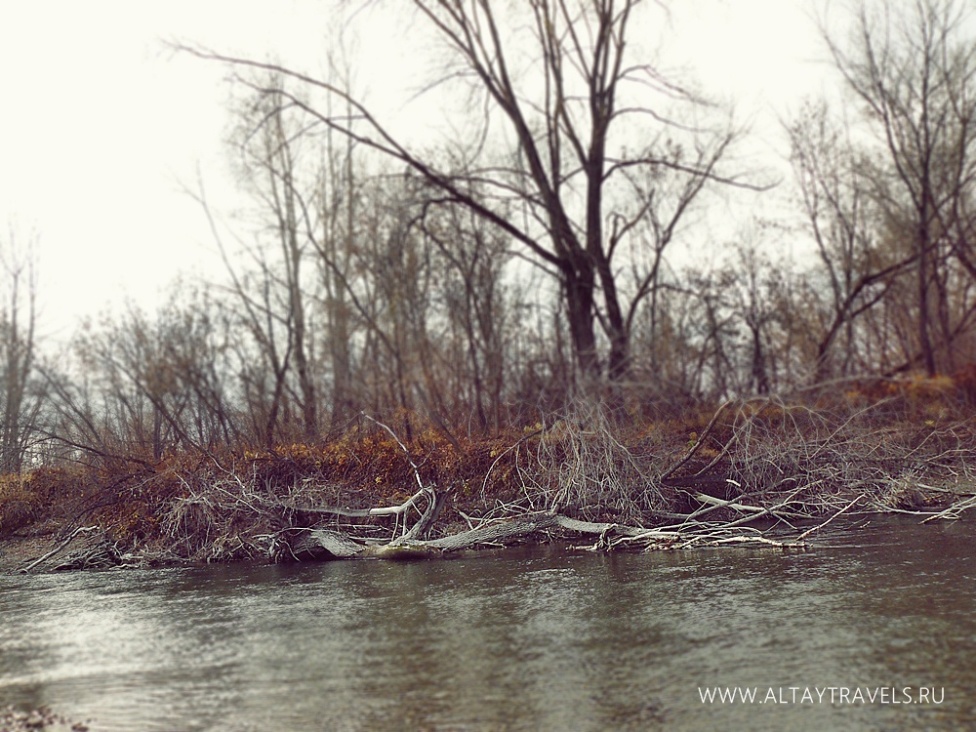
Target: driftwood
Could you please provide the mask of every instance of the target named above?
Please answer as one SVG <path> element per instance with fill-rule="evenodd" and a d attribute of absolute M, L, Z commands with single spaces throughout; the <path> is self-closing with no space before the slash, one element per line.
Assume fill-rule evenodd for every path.
<path fill-rule="evenodd" d="M 89 533 L 100 530 L 99 526 L 89 526 L 87 527 L 78 527 L 64 540 L 56 547 L 37 559 L 31 562 L 20 570 L 20 572 L 26 574 L 31 572 L 34 568 L 63 551 L 76 537 L 82 534 Z"/>
<path fill-rule="evenodd" d="M 414 531 L 419 526 L 430 526 L 423 518 L 410 531 L 386 543 L 363 539 L 359 540 L 332 529 L 309 527 L 285 529 L 273 537 L 271 555 L 276 560 L 371 558 L 394 560 L 438 557 L 462 550 L 501 545 L 546 532 L 564 537 L 597 536 L 595 544 L 582 548 L 595 551 L 665 549 L 736 544 L 762 545 L 784 549 L 806 549 L 802 540 L 780 541 L 766 537 L 755 531 L 739 532 L 730 529 L 728 525 L 693 522 L 670 528 L 648 528 L 605 522 L 581 521 L 556 512 L 538 511 L 485 522 L 468 530 L 432 539 L 421 539 L 426 530 Z M 430 504 L 436 507 L 442 505 L 445 494 L 439 494 Z M 431 508 L 423 516 L 428 517 L 440 508 Z M 755 514 L 763 510 L 749 507 Z"/>

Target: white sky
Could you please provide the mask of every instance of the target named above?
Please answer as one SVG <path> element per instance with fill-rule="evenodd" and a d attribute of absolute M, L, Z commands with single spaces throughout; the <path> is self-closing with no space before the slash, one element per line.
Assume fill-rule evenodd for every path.
<path fill-rule="evenodd" d="M 0 236 L 6 237 L 7 221 L 13 221 L 25 238 L 32 229 L 39 235 L 41 321 L 48 333 L 68 334 L 80 316 L 93 314 L 127 296 L 150 307 L 178 271 L 204 271 L 213 266 L 215 246 L 200 208 L 180 188 L 194 185 L 199 169 L 218 205 L 232 206 L 234 189 L 223 142 L 227 128 L 225 70 L 216 65 L 168 52 L 161 40 L 176 39 L 262 59 L 270 53 L 307 63 L 317 56 L 330 23 L 329 3 L 318 0 L 176 0 L 136 2 L 128 0 L 33 0 L 0 3 L 0 88 L 4 92 L 0 128 Z M 741 117 L 754 120 L 760 150 L 774 138 L 775 117 L 795 107 L 802 96 L 819 92 L 828 69 L 814 60 L 824 57 L 809 13 L 814 4 L 800 0 L 681 0 L 673 3 L 671 28 L 665 29 L 664 61 L 696 73 L 705 92 L 734 98 Z M 359 64 L 358 79 L 375 93 L 384 89 L 384 67 L 403 70 L 407 50 L 396 42 L 401 29 L 372 15 L 377 27 L 369 61 Z"/>

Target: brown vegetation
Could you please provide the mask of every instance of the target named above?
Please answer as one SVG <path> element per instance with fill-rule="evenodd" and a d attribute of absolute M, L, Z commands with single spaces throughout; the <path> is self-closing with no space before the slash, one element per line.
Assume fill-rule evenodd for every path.
<path fill-rule="evenodd" d="M 325 556 L 379 555 L 375 547 L 391 547 L 426 556 L 473 546 L 600 534 L 594 548 L 675 548 L 762 537 L 770 528 L 783 538 L 801 536 L 801 527 L 844 510 L 900 511 L 949 516 L 953 505 L 965 509 L 976 491 L 976 476 L 968 460 L 976 447 L 966 377 L 855 383 L 791 403 L 767 398 L 729 401 L 709 416 L 651 422 L 610 411 L 602 402 L 579 402 L 554 422 L 479 438 L 448 436 L 433 426 L 417 430 L 407 444 L 390 428 L 366 417 L 341 437 L 321 444 L 300 443 L 257 449 L 174 452 L 130 470 L 121 462 L 68 469 L 41 468 L 21 477 L 7 476 L 0 489 L 0 537 L 46 535 L 66 548 L 38 568 L 97 566 L 132 563 L 237 561 L 248 559 L 286 561 Z M 66 539 L 80 527 L 95 527 L 100 538 L 72 555 Z M 408 546 L 400 540 L 428 517 L 424 530 L 410 532 Z"/>

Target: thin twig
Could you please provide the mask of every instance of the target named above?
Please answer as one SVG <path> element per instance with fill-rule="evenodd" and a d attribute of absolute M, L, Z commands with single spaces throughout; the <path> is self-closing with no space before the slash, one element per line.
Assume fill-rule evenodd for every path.
<path fill-rule="evenodd" d="M 820 524 L 809 529 L 797 537 L 796 541 L 801 541 L 811 534 L 821 529 L 859 502 L 864 496 L 864 494 L 860 494 L 841 509 L 832 515 L 825 521 Z"/>

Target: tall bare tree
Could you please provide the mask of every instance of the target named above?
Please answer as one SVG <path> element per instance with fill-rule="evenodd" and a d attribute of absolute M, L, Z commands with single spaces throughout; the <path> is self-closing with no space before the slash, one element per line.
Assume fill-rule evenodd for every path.
<path fill-rule="evenodd" d="M 805 336 L 813 342 L 813 381 L 818 382 L 832 376 L 849 375 L 855 364 L 861 339 L 856 331 L 857 320 L 890 295 L 896 279 L 918 260 L 918 254 L 911 249 L 884 246 L 882 213 L 872 198 L 873 185 L 865 159 L 866 153 L 853 142 L 851 129 L 832 120 L 826 103 L 806 103 L 797 119 L 787 127 L 799 205 L 815 244 L 822 277 L 826 283 L 825 296 L 810 304 L 819 316 L 815 325 L 811 319 Z M 875 363 L 870 365 L 883 368 L 885 364 Z"/>
<path fill-rule="evenodd" d="M 310 351 L 311 347 L 307 324 L 309 307 L 306 295 L 307 283 L 302 277 L 308 242 L 306 227 L 307 207 L 299 178 L 299 141 L 302 132 L 289 127 L 282 109 L 276 106 L 269 108 L 261 99 L 253 112 L 261 120 L 254 135 L 250 135 L 242 147 L 245 164 L 258 180 L 258 190 L 272 219 L 273 236 L 279 247 L 282 266 L 280 282 L 284 290 L 284 320 L 289 341 L 288 349 L 297 379 L 303 436 L 313 441 L 318 435 L 318 411 L 317 392 Z"/>
<path fill-rule="evenodd" d="M 463 155 L 442 166 L 435 155 L 415 152 L 347 90 L 331 82 L 274 64 L 195 50 L 197 55 L 280 74 L 298 84 L 294 91 L 252 79 L 246 82 L 284 105 L 302 107 L 324 125 L 401 162 L 436 192 L 437 205 L 463 206 L 522 245 L 531 258 L 559 278 L 573 352 L 581 373 L 621 378 L 629 368 L 628 304 L 622 298 L 615 259 L 639 222 L 659 203 L 654 191 L 634 191 L 634 175 L 647 182 L 666 169 L 691 180 L 683 189 L 686 202 L 658 220 L 666 231 L 708 181 L 735 182 L 718 167 L 736 133 L 727 124 L 715 129 L 677 125 L 668 117 L 664 107 L 681 102 L 694 106 L 697 100 L 667 80 L 646 60 L 628 61 L 635 19 L 645 10 L 637 0 L 532 0 L 524 4 L 499 4 L 481 0 L 414 0 L 413 5 L 448 48 L 454 61 L 447 78 L 467 85 L 466 92 L 480 98 L 480 128 L 469 139 L 489 142 L 462 145 Z M 309 101 L 313 92 L 340 98 L 351 112 L 333 113 L 334 107 Z M 642 32 L 650 21 L 644 17 L 637 26 Z M 506 151 L 492 143 L 508 139 Z M 643 286 L 637 294 L 642 298 L 650 289 Z"/>

